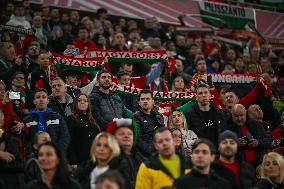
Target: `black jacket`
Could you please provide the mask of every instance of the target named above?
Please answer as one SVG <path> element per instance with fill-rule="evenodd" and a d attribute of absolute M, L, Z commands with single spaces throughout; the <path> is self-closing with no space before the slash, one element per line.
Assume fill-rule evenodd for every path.
<path fill-rule="evenodd" d="M 0 56 L 0 80 L 3 80 L 6 84 L 9 83 L 10 79 L 9 81 L 9 75 L 7 75 L 7 71 L 11 68 L 11 64 L 6 57 L 4 57 Z"/>
<path fill-rule="evenodd" d="M 70 141 L 70 137 L 67 125 L 66 124 L 63 117 L 58 114 L 54 112 L 47 112 L 45 116 L 47 131 L 50 135 L 51 139 L 56 145 L 59 149 L 66 153 L 68 145 Z M 28 141 L 32 142 L 34 139 L 35 134 L 38 132 L 38 125 L 39 117 L 35 114 L 30 114 L 30 115 L 26 117 L 24 121 L 28 128 Z M 28 148 L 31 153 L 31 143 L 30 145 L 29 143 Z"/>
<path fill-rule="evenodd" d="M 16 158 L 12 161 L 8 163 L 0 159 L 0 174 L 2 173 L 15 174 L 19 173 L 23 173 L 24 169 L 25 163 L 24 157 L 21 155 L 19 143 L 19 139 L 15 136 L 4 133 L 2 137 L 0 139 L 0 145 L 6 147 L 2 150 L 5 152 L 7 152 L 14 155 L 15 157 Z"/>
<path fill-rule="evenodd" d="M 136 112 L 133 116 L 133 117 L 137 124 L 137 140 L 138 138 L 137 145 L 137 150 L 141 152 L 145 157 L 149 157 L 153 152 L 155 152 L 153 144 L 153 135 L 156 129 L 157 129 L 164 126 L 163 120 L 161 116 L 157 111 L 153 109 L 150 114 L 146 114 L 141 110 Z"/>
<path fill-rule="evenodd" d="M 134 96 L 126 94 L 118 94 L 121 99 L 123 103 L 126 107 L 128 109 L 133 112 L 137 112 L 135 111 L 139 110 L 138 97 L 136 96 Z"/>
<path fill-rule="evenodd" d="M 239 165 L 239 168 L 240 182 L 235 183 L 232 188 L 236 188 L 249 189 L 253 188 L 256 183 L 256 175 L 254 167 L 250 164 L 243 161 L 238 161 Z M 232 172 L 228 174 L 231 174 L 232 173 L 235 178 L 236 178 L 233 172 L 229 169 L 224 166 L 218 161 L 217 162 L 213 164 L 213 168 L 216 173 L 217 174 L 225 179 L 230 177 L 229 175 L 223 172 L 226 170 L 225 172 Z"/>
<path fill-rule="evenodd" d="M 85 162 L 75 171 L 74 176 L 74 178 L 81 184 L 82 188 L 83 189 L 90 189 L 90 181 L 91 183 L 90 175 L 95 167 L 97 165 L 90 160 Z M 109 167 L 109 170 L 118 170 L 118 169 L 120 165 L 121 161 L 119 157 L 117 157 L 113 159 L 108 163 Z"/>
<path fill-rule="evenodd" d="M 79 88 L 75 88 L 71 86 L 67 85 L 67 94 L 69 94 L 73 100 L 74 98 L 75 100 L 75 97 L 81 93 L 81 90 Z"/>
<path fill-rule="evenodd" d="M 56 112 L 62 116 L 66 121 L 66 118 L 72 114 L 72 109 L 73 101 L 72 97 L 68 94 L 66 94 L 66 104 L 64 106 L 59 102 L 57 98 L 53 96 L 49 96 L 49 102 L 48 107 L 49 107 L 55 112 Z"/>
<path fill-rule="evenodd" d="M 120 167 L 119 165 L 119 170 L 124 178 L 126 183 L 126 186 L 128 186 L 128 189 L 134 189 L 135 187 L 135 183 L 138 170 L 141 163 L 147 159 L 139 152 L 135 152 L 137 151 L 133 150 L 131 156 L 127 155 L 121 151 L 121 155 L 119 157 Z"/>
<path fill-rule="evenodd" d="M 86 115 L 82 114 L 80 114 L 80 118 L 78 119 L 73 116 L 75 115 L 68 116 L 66 122 L 68 126 L 70 137 L 70 142 L 68 150 L 68 154 L 67 156 L 70 164 L 73 165 L 78 165 L 82 163 L 83 162 L 88 160 L 90 156 L 90 151 L 91 145 L 93 141 L 96 136 L 100 131 L 100 129 L 96 123 L 90 123 L 88 120 Z"/>
<path fill-rule="evenodd" d="M 269 148 L 271 145 L 272 141 L 271 137 L 267 134 L 262 126 L 258 123 L 248 118 L 245 124 L 246 124 L 248 131 L 251 135 L 253 138 L 258 140 L 259 145 L 260 146 L 256 147 L 256 165 L 260 164 L 262 160 L 262 156 L 264 155 L 264 150 Z M 227 124 L 227 129 L 232 131 L 236 133 L 239 139 L 240 138 L 244 136 L 242 136 L 241 127 L 234 123 L 232 119 L 230 119 Z M 244 150 L 247 148 L 245 147 L 240 146 L 238 150 L 238 152 L 243 159 L 245 158 L 245 155 Z"/>
<path fill-rule="evenodd" d="M 43 89 L 44 87 L 48 92 L 48 94 L 51 94 L 51 87 L 49 83 L 49 77 L 45 71 L 39 68 L 36 68 L 36 69 L 32 71 L 29 77 L 29 84 L 30 90 L 35 91 L 36 89 L 36 84 L 40 81 L 41 81 L 43 85 Z"/>
<path fill-rule="evenodd" d="M 192 169 L 190 173 L 186 174 L 175 180 L 173 185 L 174 189 L 196 189 L 200 188 L 213 189 L 230 189 L 232 188 L 230 183 L 217 175 L 215 173 L 211 173 L 208 175 L 204 175 L 198 172 L 197 170 L 193 169 Z"/>
<path fill-rule="evenodd" d="M 102 92 L 96 87 L 95 87 L 92 92 L 90 96 L 90 98 L 92 106 L 92 112 L 94 117 L 97 121 L 102 131 L 105 131 L 107 124 L 111 122 L 114 118 L 123 118 L 128 117 L 124 111 L 124 106 L 119 96 L 112 93 L 106 94 Z"/>
<path fill-rule="evenodd" d="M 241 183 L 240 183 L 243 189 L 248 189 L 253 188 L 253 187 L 257 181 L 256 177 L 256 173 L 254 168 L 251 164 L 244 162 L 240 162 L 239 165 L 240 177 Z"/>
<path fill-rule="evenodd" d="M 30 158 L 27 162 L 25 166 L 24 175 L 25 183 L 28 183 L 33 180 L 37 180 L 41 179 L 41 170 L 37 161 L 38 160 L 34 158 Z"/>
<path fill-rule="evenodd" d="M 40 180 L 34 180 L 28 183 L 25 187 L 25 189 L 61 189 L 62 187 L 63 186 L 57 185 L 51 187 L 53 188 L 49 188 L 42 180 L 43 179 L 38 179 Z M 80 189 L 82 188 L 79 183 L 72 179 L 69 181 L 71 181 L 70 185 L 68 189 Z"/>
<path fill-rule="evenodd" d="M 276 184 L 266 179 L 262 179 L 255 185 L 255 189 L 284 189 L 284 185 L 283 183 L 281 184 Z"/>
<path fill-rule="evenodd" d="M 220 132 L 225 128 L 226 120 L 228 119 L 226 114 L 220 109 L 213 107 L 215 106 L 210 106 L 210 111 L 208 112 L 204 112 L 199 109 L 198 104 L 196 104 L 191 110 L 185 113 L 186 121 L 187 119 L 188 129 L 192 130 L 199 138 L 206 138 L 208 139 L 216 145 L 214 146 L 218 146 L 218 137 Z M 210 120 L 206 120 L 206 115 L 210 115 Z"/>
<path fill-rule="evenodd" d="M 12 161 L 8 163 L 0 159 L 0 177 L 4 184 L 5 188 L 14 189 L 21 189 L 23 188 L 24 180 L 24 169 L 25 163 L 24 159 L 20 154 L 19 142 L 18 138 L 11 135 L 7 135 L 4 133 L 0 140 L 0 145 L 5 144 L 5 148 L 2 150 L 4 151 L 14 155 L 15 159 Z"/>
<path fill-rule="evenodd" d="M 237 180 L 233 172 L 229 169 L 224 166 L 223 165 L 216 162 L 212 163 L 211 162 L 211 167 L 210 167 L 212 172 L 213 172 L 217 175 L 225 180 L 227 180 L 230 184 L 231 182 L 232 189 L 239 189 L 241 188 L 240 185 Z"/>

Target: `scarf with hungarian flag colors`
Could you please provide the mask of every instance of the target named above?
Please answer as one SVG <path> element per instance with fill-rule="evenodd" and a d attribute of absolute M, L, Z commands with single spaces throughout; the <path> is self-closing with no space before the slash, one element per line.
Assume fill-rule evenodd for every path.
<path fill-rule="evenodd" d="M 52 53 L 51 74 L 53 79 L 56 74 L 56 69 L 61 68 L 70 70 L 85 71 L 94 71 L 99 70 L 104 68 L 111 71 L 108 62 L 120 63 L 121 62 L 141 63 L 142 62 L 152 63 L 161 62 L 167 64 L 167 74 L 171 73 L 174 70 L 176 62 L 173 58 L 168 56 L 165 50 L 160 50 L 138 51 L 123 51 L 109 50 L 97 49 L 87 53 L 86 58 L 76 58 L 68 56 L 61 55 L 56 53 Z"/>
<path fill-rule="evenodd" d="M 161 62 L 167 64 L 167 74 L 171 73 L 174 70 L 176 62 L 175 62 L 174 58 L 168 56 L 165 50 L 155 50 L 135 51 L 124 51 L 110 50 L 96 49 L 98 50 L 90 51 L 87 55 L 87 57 L 92 57 L 97 58 L 102 57 L 106 57 L 108 58 L 108 62 L 113 62 L 117 63 L 124 62 L 129 62 L 133 63 L 140 62 L 154 63 Z"/>
<path fill-rule="evenodd" d="M 132 62 L 139 62 L 143 61 L 152 62 L 163 62 L 168 63 L 168 68 L 173 66 L 174 62 L 169 62 L 169 58 L 166 53 L 166 51 L 117 51 L 98 50 L 89 52 L 88 58 L 76 58 L 62 55 L 54 53 L 52 53 L 53 57 L 52 58 L 53 61 L 51 65 L 55 68 L 54 70 L 56 74 L 56 69 L 61 68 L 72 70 L 83 71 L 91 71 L 100 70 L 104 68 L 107 69 L 108 64 L 107 63 L 111 61 L 118 62 L 123 62 L 127 61 Z M 195 102 L 195 88 L 194 86 L 203 81 L 208 84 L 208 77 L 213 84 L 249 84 L 255 82 L 260 84 L 264 87 L 266 96 L 271 92 L 271 87 L 265 79 L 257 75 L 251 74 L 215 74 L 207 73 L 205 74 L 196 74 L 189 84 L 189 88 L 187 92 L 180 92 L 182 93 L 164 91 L 166 92 L 154 92 L 154 97 L 155 99 L 168 102 L 169 101 L 186 101 Z M 114 85 L 114 88 L 117 93 L 123 93 L 131 95 L 138 95 L 141 89 L 130 87 L 118 85 Z M 219 101 L 219 97 L 218 92 L 212 94 L 213 103 Z M 53 70 L 52 68 L 49 70 Z M 213 104 L 217 105 L 216 103 Z"/>

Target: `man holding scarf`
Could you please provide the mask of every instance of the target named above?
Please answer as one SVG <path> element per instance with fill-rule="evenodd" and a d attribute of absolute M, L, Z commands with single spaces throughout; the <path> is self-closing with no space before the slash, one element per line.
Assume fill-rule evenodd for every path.
<path fill-rule="evenodd" d="M 48 94 L 46 90 L 41 88 L 37 90 L 36 91 L 34 97 L 33 103 L 35 104 L 36 108 L 30 112 L 28 117 L 24 120 L 28 128 L 28 132 L 27 137 L 29 142 L 33 141 L 34 137 L 37 132 L 46 132 L 50 134 L 51 139 L 61 151 L 65 153 L 67 149 L 70 139 L 70 137 L 67 126 L 65 122 L 63 117 L 58 114 L 54 112 L 49 108 L 47 106 L 49 102 L 48 98 Z M 29 146 L 29 150 L 31 150 L 31 146 Z"/>

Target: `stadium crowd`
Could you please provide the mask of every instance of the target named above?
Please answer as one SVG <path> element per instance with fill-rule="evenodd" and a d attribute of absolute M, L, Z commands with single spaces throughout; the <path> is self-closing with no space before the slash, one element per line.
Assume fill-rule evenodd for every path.
<path fill-rule="evenodd" d="M 95 14 L 87 14 L 74 10 L 62 9 L 46 6 L 33 6 L 26 0 L 22 2 L 7 2 L 1 15 L 0 69 L 0 188 L 19 189 L 49 188 L 56 189 L 181 189 L 185 188 L 260 189 L 284 189 L 284 183 L 284 51 L 277 51 L 263 45 L 256 47 L 249 37 L 242 37 L 243 48 L 213 41 L 212 33 L 192 32 L 177 32 L 174 25 L 163 25 L 153 16 L 142 21 L 127 18 L 109 17 L 107 9 L 99 8 Z M 112 62 L 98 71 L 86 71 L 63 69 L 57 69 L 56 75 L 52 75 L 52 53 L 60 54 L 65 57 L 85 59 L 89 52 L 97 49 L 120 51 L 138 51 L 165 50 L 169 56 L 174 58 L 175 64 L 171 71 L 169 66 L 162 62 Z M 240 74 L 255 75 L 256 80 L 246 84 L 215 84 L 209 76 L 207 81 L 200 79 L 201 75 L 209 73 L 224 74 Z M 167 103 L 154 99 L 154 94 L 158 91 L 166 93 L 195 91 L 195 100 L 191 107 L 184 108 L 187 102 L 173 100 Z M 139 88 L 139 95 L 135 96 L 128 93 L 115 93 L 111 87 L 118 84 Z M 266 86 L 256 81 L 264 77 Z M 267 95 L 265 86 L 271 87 Z"/>

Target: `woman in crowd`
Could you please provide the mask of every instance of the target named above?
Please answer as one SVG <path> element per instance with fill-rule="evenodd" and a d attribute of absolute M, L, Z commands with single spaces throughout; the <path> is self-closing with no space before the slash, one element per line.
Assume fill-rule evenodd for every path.
<path fill-rule="evenodd" d="M 76 171 L 74 176 L 79 182 L 82 186 L 83 189 L 96 189 L 96 181 L 99 176 L 109 170 L 116 169 L 119 165 L 117 156 L 118 157 L 120 153 L 120 150 L 119 145 L 115 138 L 110 134 L 103 132 L 99 134 L 98 134 L 94 140 L 92 144 L 90 152 L 91 158 L 91 160 L 86 162 L 80 166 L 78 170 Z"/>
<path fill-rule="evenodd" d="M 33 145 L 32 143 L 33 152 L 30 157 L 27 161 L 25 167 L 24 173 L 25 179 L 25 183 L 27 183 L 33 180 L 40 179 L 41 177 L 41 170 L 39 166 L 38 159 L 38 149 L 40 145 L 51 141 L 50 135 L 46 132 L 37 132 L 34 138 Z"/>
<path fill-rule="evenodd" d="M 86 94 L 80 94 L 74 99 L 73 106 L 73 114 L 68 117 L 66 121 L 68 126 L 71 139 L 69 146 L 68 155 L 68 160 L 71 165 L 79 165 L 83 162 L 87 161 L 89 158 L 89 154 L 91 146 L 93 140 L 100 131 L 100 129 L 93 117 L 91 111 L 91 104 L 89 99 Z"/>
<path fill-rule="evenodd" d="M 182 134 L 182 148 L 184 152 L 184 154 L 188 157 L 190 156 L 192 152 L 191 148 L 194 141 L 198 139 L 197 135 L 192 131 L 190 130 L 188 130 L 188 125 L 187 127 L 186 119 L 184 115 L 180 110 L 176 109 L 175 109 L 171 112 L 170 119 L 170 126 L 173 127 L 180 129 L 180 130 Z"/>
<path fill-rule="evenodd" d="M 173 136 L 175 148 L 176 148 L 176 152 L 183 154 L 184 154 L 184 149 L 183 149 L 181 141 L 182 141 L 182 135 L 181 130 L 175 127 L 172 127 L 170 130 Z"/>
<path fill-rule="evenodd" d="M 123 177 L 121 175 L 118 171 L 107 171 L 107 172 L 99 176 L 97 180 L 96 181 L 96 188 L 99 189 L 125 189 L 125 185 Z"/>
<path fill-rule="evenodd" d="M 171 91 L 174 92 L 185 92 L 186 90 L 185 82 L 183 77 L 180 75 L 177 76 L 173 79 Z"/>
<path fill-rule="evenodd" d="M 68 166 L 63 156 L 56 146 L 51 142 L 47 142 L 39 146 L 38 155 L 38 162 L 40 167 L 42 171 L 41 175 L 41 179 L 32 181 L 25 186 L 26 189 L 76 189 L 80 189 L 81 187 L 78 183 L 71 178 L 70 173 L 68 170 Z"/>
<path fill-rule="evenodd" d="M 263 161 L 260 167 L 260 174 L 261 180 L 256 184 L 255 188 L 258 189 L 283 189 L 284 187 L 284 161 L 283 157 L 279 154 L 275 152 L 269 152 L 268 154 L 264 155 Z"/>

